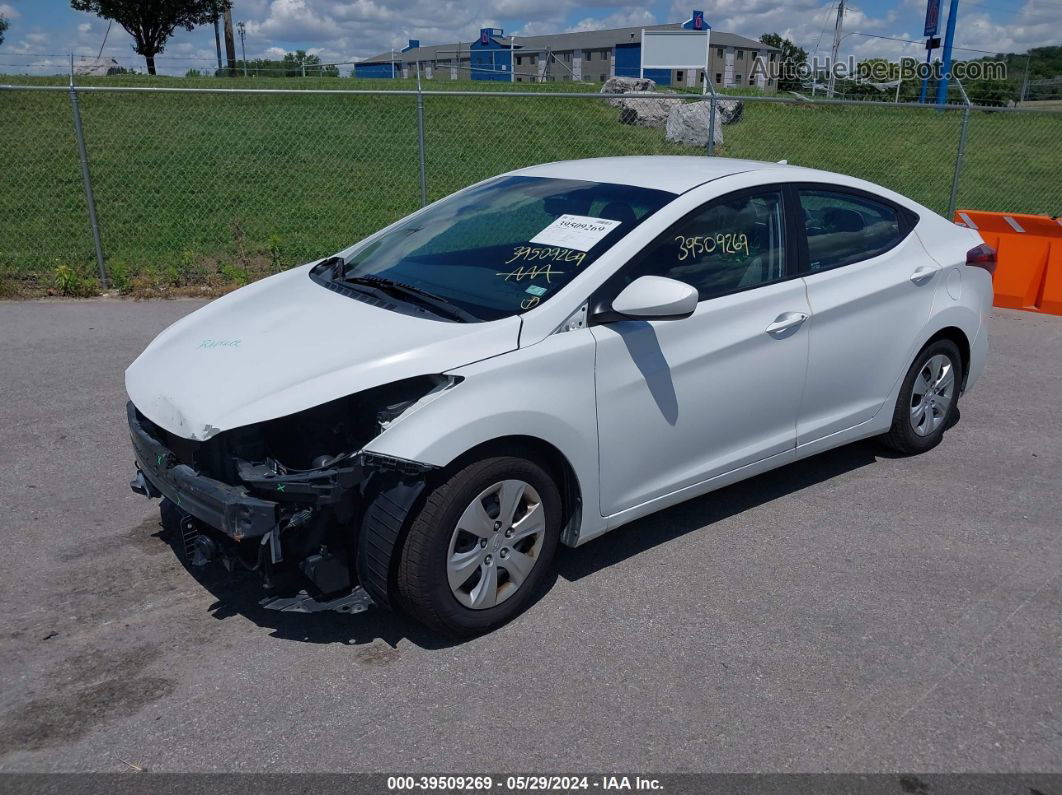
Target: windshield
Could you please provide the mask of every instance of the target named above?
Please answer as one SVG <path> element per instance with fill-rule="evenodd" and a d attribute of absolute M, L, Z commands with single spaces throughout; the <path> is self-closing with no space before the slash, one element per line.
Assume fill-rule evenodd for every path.
<path fill-rule="evenodd" d="M 621 185 L 552 178 L 511 176 L 498 178 L 441 201 L 422 214 L 406 220 L 353 254 L 343 267 L 332 267 L 332 279 L 368 289 L 389 289 L 404 301 L 432 301 L 438 307 L 453 306 L 452 319 L 494 320 L 534 308 L 558 292 L 583 269 L 656 210 L 676 197 L 668 192 Z"/>

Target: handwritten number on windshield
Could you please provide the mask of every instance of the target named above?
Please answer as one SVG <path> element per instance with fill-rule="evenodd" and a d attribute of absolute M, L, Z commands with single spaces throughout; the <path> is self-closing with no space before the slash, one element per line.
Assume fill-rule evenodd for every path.
<path fill-rule="evenodd" d="M 549 260 L 553 262 L 575 262 L 577 267 L 581 266 L 587 253 L 563 248 L 543 248 L 528 246 L 518 246 L 514 248 L 512 257 L 503 264 L 510 264 L 518 260 L 530 261 L 535 260 Z"/>

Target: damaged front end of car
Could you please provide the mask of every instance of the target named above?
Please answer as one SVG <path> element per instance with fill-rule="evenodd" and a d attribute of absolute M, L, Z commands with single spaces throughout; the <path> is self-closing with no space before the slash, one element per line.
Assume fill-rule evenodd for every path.
<path fill-rule="evenodd" d="M 190 566 L 219 562 L 231 571 L 244 570 L 257 573 L 266 591 L 265 607 L 306 612 L 324 609 L 359 612 L 373 602 L 388 605 L 390 573 L 404 519 L 422 493 L 435 467 L 364 451 L 364 446 L 415 407 L 456 385 L 460 379 L 429 374 L 379 386 L 284 417 L 223 431 L 202 442 L 183 438 L 154 423 L 129 401 L 126 412 L 138 470 L 130 488 L 147 497 L 162 498 L 162 522 Z"/>

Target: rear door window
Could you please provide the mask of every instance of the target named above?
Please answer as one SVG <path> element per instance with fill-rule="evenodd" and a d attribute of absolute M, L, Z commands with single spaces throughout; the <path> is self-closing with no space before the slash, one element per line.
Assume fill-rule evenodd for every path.
<path fill-rule="evenodd" d="M 808 272 L 830 269 L 873 258 L 896 246 L 906 235 L 909 228 L 893 205 L 861 195 L 824 190 L 800 188 L 798 193 L 807 236 L 808 256 Z"/>

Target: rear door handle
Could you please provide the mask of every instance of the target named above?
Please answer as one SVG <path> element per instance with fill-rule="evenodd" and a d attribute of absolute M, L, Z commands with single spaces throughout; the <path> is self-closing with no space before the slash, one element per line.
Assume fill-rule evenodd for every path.
<path fill-rule="evenodd" d="M 909 278 L 912 283 L 919 285 L 924 283 L 933 277 L 936 273 L 938 269 L 927 266 L 921 266 L 914 271 Z"/>
<path fill-rule="evenodd" d="M 780 335 L 787 331 L 797 328 L 807 320 L 808 316 L 806 313 L 796 312 L 788 312 L 781 315 L 765 329 L 766 333 L 773 335 Z"/>

